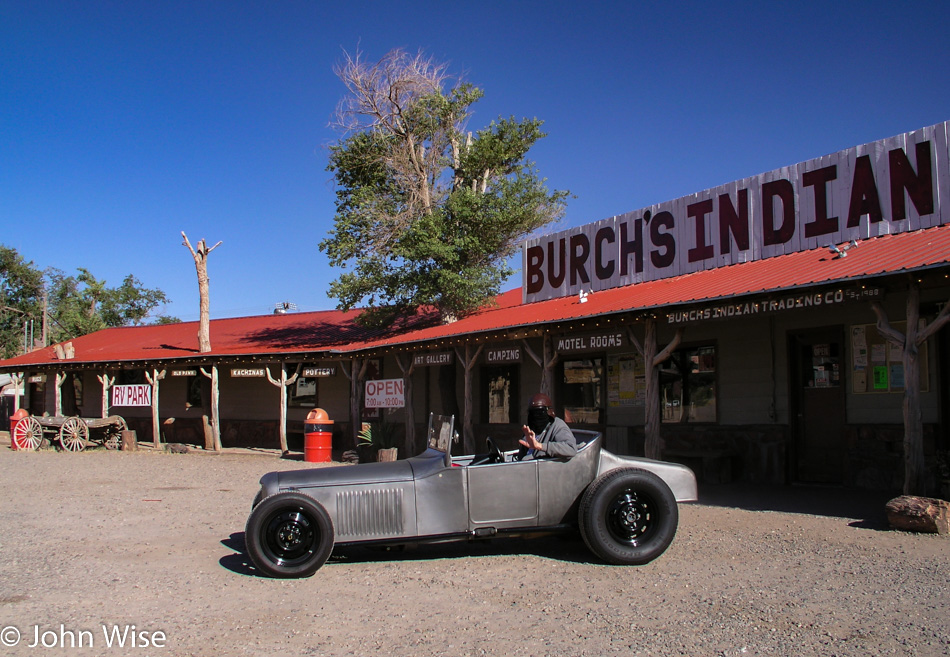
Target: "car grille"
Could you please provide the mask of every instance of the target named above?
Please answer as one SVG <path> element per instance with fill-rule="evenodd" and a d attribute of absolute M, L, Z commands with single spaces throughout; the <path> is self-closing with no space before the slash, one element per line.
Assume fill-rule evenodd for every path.
<path fill-rule="evenodd" d="M 336 499 L 337 511 L 335 531 L 339 537 L 364 537 L 400 535 L 403 531 L 403 494 L 401 489 L 378 489 L 366 491 L 347 491 L 338 493 Z"/>

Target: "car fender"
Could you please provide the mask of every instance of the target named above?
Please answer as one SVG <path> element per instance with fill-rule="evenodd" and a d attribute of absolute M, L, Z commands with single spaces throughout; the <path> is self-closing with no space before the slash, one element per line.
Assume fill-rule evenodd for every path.
<path fill-rule="evenodd" d="M 616 455 L 601 448 L 597 477 L 616 469 L 623 468 L 634 468 L 649 471 L 660 477 L 671 489 L 677 502 L 692 502 L 698 500 L 698 490 L 696 476 L 688 467 L 678 464 L 639 457 L 623 456 Z"/>

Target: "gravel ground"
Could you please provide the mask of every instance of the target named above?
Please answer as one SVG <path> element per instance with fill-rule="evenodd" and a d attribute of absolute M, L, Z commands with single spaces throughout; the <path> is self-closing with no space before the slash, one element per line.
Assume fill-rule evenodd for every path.
<path fill-rule="evenodd" d="M 704 490 L 702 503 L 682 505 L 679 533 L 667 553 L 646 567 L 613 567 L 597 562 L 580 540 L 544 539 L 426 547 L 406 552 L 355 551 L 335 556 L 310 579 L 285 581 L 258 577 L 244 554 L 243 528 L 261 473 L 303 467 L 303 463 L 244 453 L 182 455 L 93 451 L 80 454 L 13 452 L 0 441 L 0 641 L 0 654 L 273 655 L 797 655 L 950 655 L 950 539 L 885 530 L 881 496 L 849 494 L 841 490 L 759 489 L 729 485 Z M 107 632 L 135 625 L 136 647 L 108 645 Z M 38 629 L 42 645 L 31 648 Z"/>

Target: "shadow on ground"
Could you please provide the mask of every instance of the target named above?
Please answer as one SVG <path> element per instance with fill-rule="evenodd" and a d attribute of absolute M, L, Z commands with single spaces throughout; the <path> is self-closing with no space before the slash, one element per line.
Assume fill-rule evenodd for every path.
<path fill-rule="evenodd" d="M 579 535 L 571 534 L 530 539 L 510 538 L 500 538 L 460 542 L 412 545 L 387 548 L 364 546 L 335 547 L 324 568 L 339 564 L 402 562 L 524 555 L 575 563 L 601 563 L 587 549 Z M 234 552 L 219 559 L 219 566 L 237 574 L 258 577 L 264 576 L 254 566 L 247 553 L 244 532 L 235 532 L 220 543 Z"/>
<path fill-rule="evenodd" d="M 805 486 L 801 485 L 773 486 L 734 483 L 730 484 L 701 484 L 699 494 L 699 503 L 704 505 L 743 509 L 753 511 L 770 511 L 842 518 L 854 520 L 849 525 L 873 529 L 888 529 L 885 511 L 885 504 L 900 493 L 837 487 Z"/>

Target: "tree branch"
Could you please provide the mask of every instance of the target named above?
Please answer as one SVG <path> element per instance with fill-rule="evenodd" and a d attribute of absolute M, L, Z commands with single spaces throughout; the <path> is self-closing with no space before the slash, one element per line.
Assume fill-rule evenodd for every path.
<path fill-rule="evenodd" d="M 883 308 L 880 303 L 876 301 L 872 301 L 870 305 L 877 317 L 877 328 L 880 333 L 894 344 L 904 348 L 906 339 L 905 335 L 891 326 L 888 319 L 886 312 Z"/>
<path fill-rule="evenodd" d="M 665 348 L 656 355 L 653 362 L 653 366 L 655 367 L 667 360 L 671 354 L 679 345 L 682 339 L 683 331 L 683 327 L 678 327 L 673 338 Z"/>

